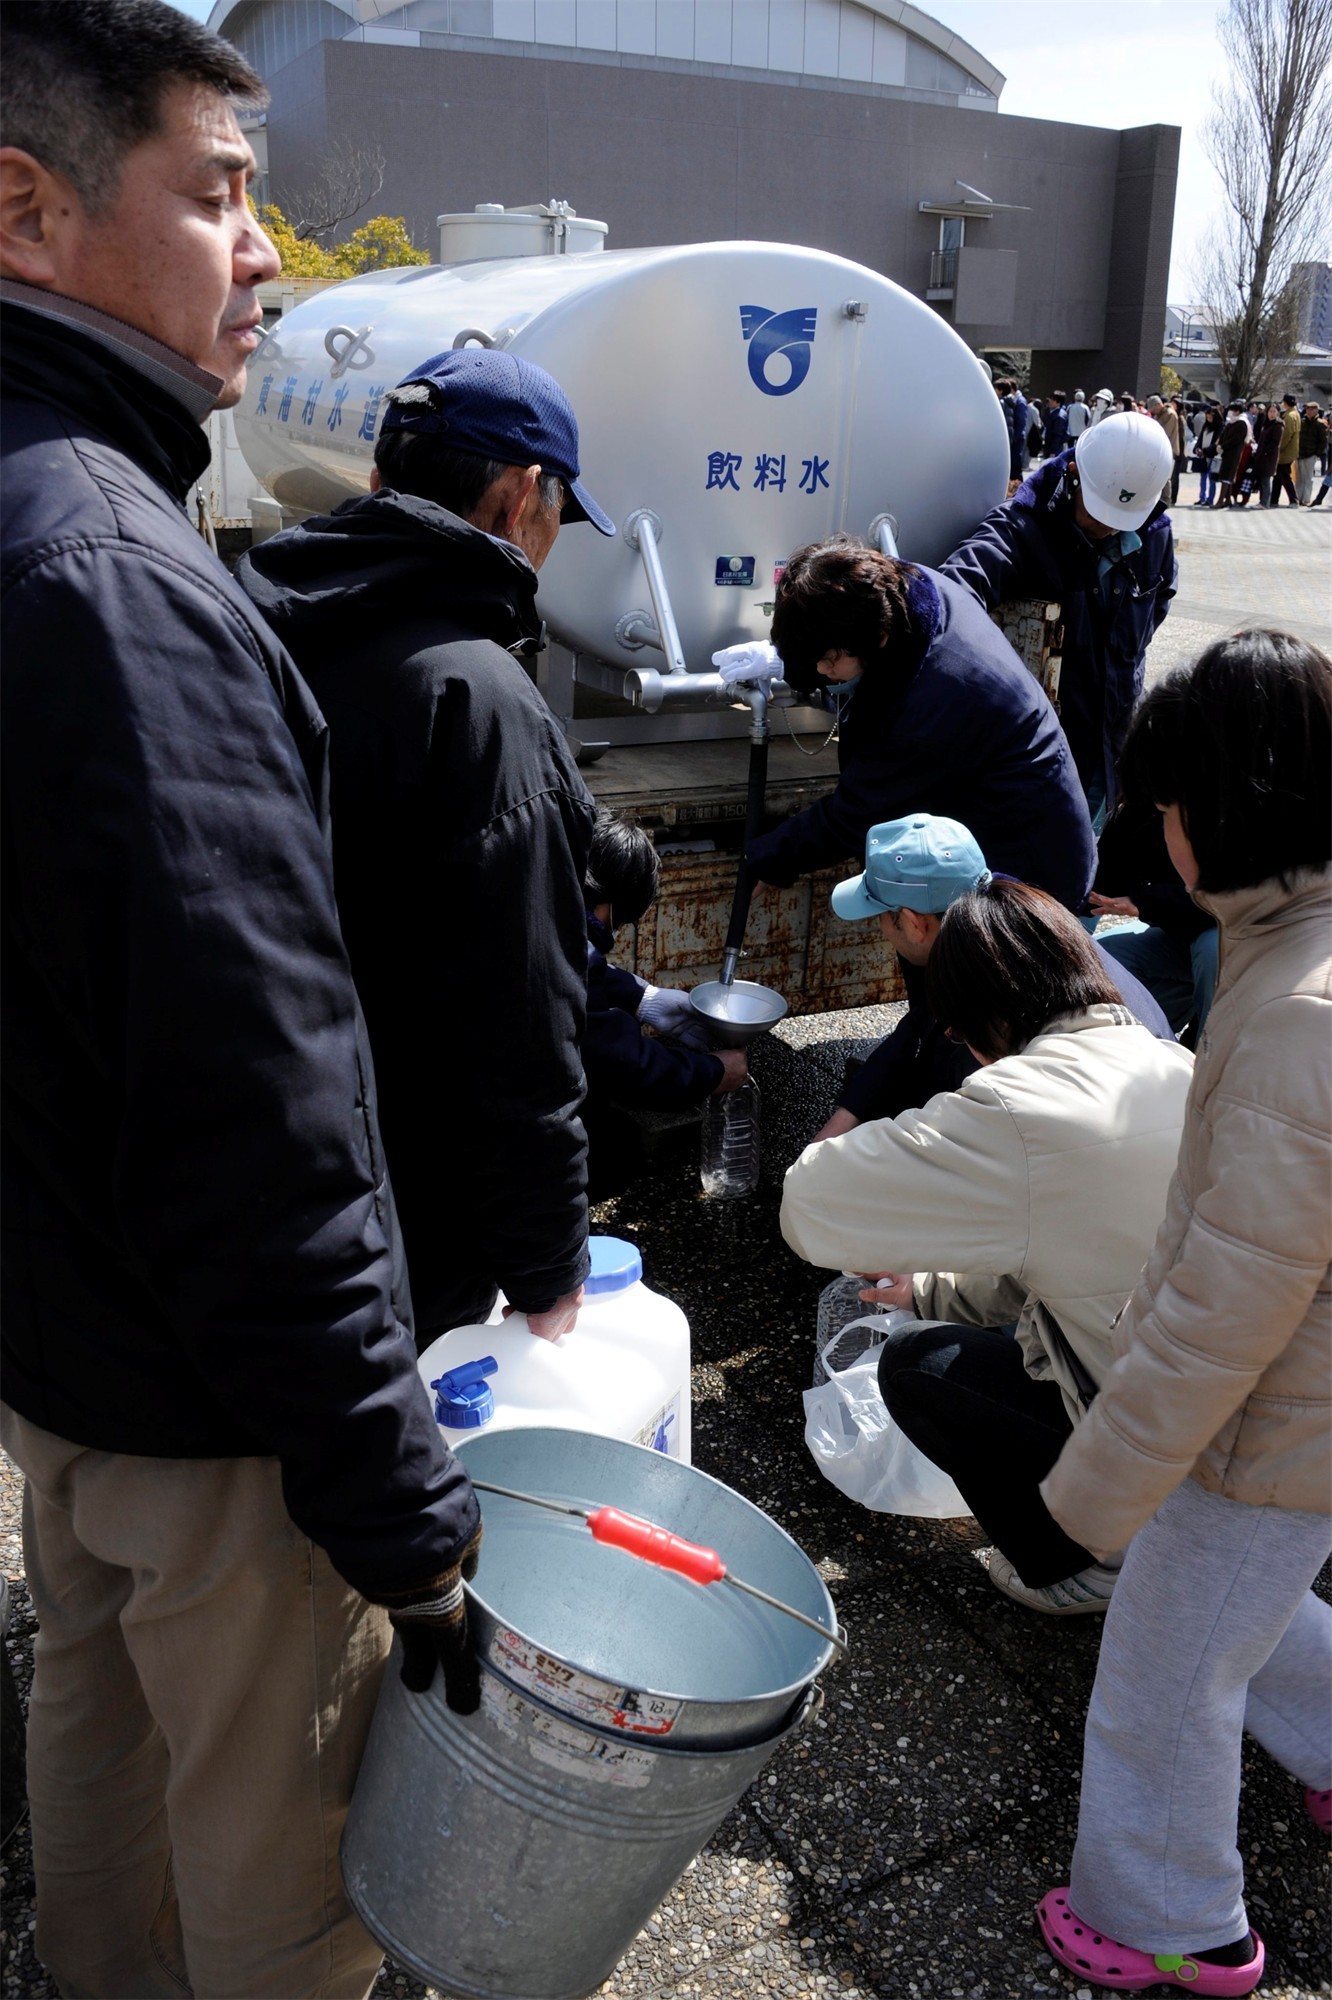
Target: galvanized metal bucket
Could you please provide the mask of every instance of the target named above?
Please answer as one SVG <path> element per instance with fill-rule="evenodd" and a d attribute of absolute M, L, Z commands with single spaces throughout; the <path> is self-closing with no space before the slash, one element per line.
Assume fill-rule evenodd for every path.
<path fill-rule="evenodd" d="M 525 1430 L 477 1436 L 460 1453 L 475 1477 L 590 1506 L 608 1503 L 719 1549 L 733 1572 L 816 1619 L 826 1637 L 737 1591 L 697 1584 L 594 1541 L 583 1524 L 510 1501 L 486 1499 L 482 1567 L 469 1593 L 469 1616 L 483 1663 L 481 1709 L 462 1719 L 446 1708 L 440 1676 L 425 1696 L 407 1694 L 390 1662 L 343 1840 L 342 1866 L 349 1897 L 368 1929 L 397 1958 L 442 1991 L 476 2000 L 579 2000 L 604 1981 L 652 1911 L 782 1742 L 808 1718 L 820 1699 L 813 1684 L 839 1640 L 833 1604 L 812 1563 L 763 1513 L 707 1475 L 641 1448 L 576 1432 Z"/>

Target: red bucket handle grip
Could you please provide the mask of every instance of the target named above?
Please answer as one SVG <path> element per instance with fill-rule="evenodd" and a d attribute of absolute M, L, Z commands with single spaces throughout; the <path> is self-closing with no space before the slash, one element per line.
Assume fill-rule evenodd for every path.
<path fill-rule="evenodd" d="M 685 1540 L 660 1527 L 610 1506 L 601 1506 L 587 1514 L 587 1522 L 593 1536 L 598 1542 L 621 1549 L 647 1562 L 681 1574 L 700 1584 L 727 1579 L 727 1570 L 717 1551 Z"/>

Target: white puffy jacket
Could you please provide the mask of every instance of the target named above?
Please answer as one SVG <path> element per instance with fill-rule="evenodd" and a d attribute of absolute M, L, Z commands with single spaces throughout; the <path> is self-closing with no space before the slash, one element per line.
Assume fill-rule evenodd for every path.
<path fill-rule="evenodd" d="M 959 1088 L 893 1120 L 872 1121 L 807 1149 L 787 1173 L 780 1226 L 789 1245 L 811 1263 L 847 1270 L 917 1272 L 916 1303 L 922 1316 L 987 1326 L 1017 1318 L 1027 1369 L 1037 1379 L 1057 1379 L 1074 1422 L 1081 1413 L 1080 1371 L 1099 1384 L 1112 1363 L 1111 1325 L 1132 1292 L 1161 1222 L 1178 1149 L 1192 1066 L 1190 1054 L 1149 1034 L 1122 1006 L 1102 1004 L 1054 1021 L 1022 1050 L 978 1071 Z"/>

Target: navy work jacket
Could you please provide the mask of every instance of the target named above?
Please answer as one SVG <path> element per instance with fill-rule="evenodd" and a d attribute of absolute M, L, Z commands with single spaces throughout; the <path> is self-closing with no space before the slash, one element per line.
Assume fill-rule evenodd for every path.
<path fill-rule="evenodd" d="M 1176 593 L 1178 575 L 1170 514 L 1159 504 L 1141 529 L 1141 547 L 1116 564 L 1103 585 L 1094 544 L 1077 528 L 1071 473 L 1075 452 L 1068 450 L 1031 473 L 1011 499 L 995 508 L 941 566 L 944 575 L 969 589 L 987 611 L 1018 598 L 1047 598 L 1063 605 L 1064 637 L 1059 693 L 1060 717 L 1085 789 L 1103 793 L 1112 805 L 1118 794 L 1115 763 L 1143 683 L 1146 649 Z"/>
<path fill-rule="evenodd" d="M 1074 910 L 1083 903 L 1095 869 L 1095 846 L 1087 808 L 1063 731 L 1043 690 L 969 590 L 931 570 L 916 567 L 909 586 L 910 630 L 854 687 L 839 730 L 840 781 L 835 791 L 748 844 L 747 855 L 758 880 L 786 886 L 803 873 L 846 860 L 862 866 L 866 836 L 871 826 L 916 811 L 951 817 L 969 827 L 992 868 L 1043 888 Z"/>

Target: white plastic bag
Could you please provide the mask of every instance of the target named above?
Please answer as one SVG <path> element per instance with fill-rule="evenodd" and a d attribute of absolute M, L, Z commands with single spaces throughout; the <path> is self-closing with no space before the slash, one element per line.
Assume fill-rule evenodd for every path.
<path fill-rule="evenodd" d="M 806 1444 L 824 1476 L 846 1496 L 873 1511 L 939 1519 L 967 1516 L 970 1511 L 951 1478 L 932 1463 L 904 1434 L 887 1411 L 878 1387 L 877 1367 L 885 1342 L 881 1340 L 839 1373 L 830 1368 L 826 1381 L 804 1392 Z M 882 1315 L 849 1324 L 882 1327 Z M 832 1356 L 833 1340 L 825 1351 L 825 1367 Z"/>

